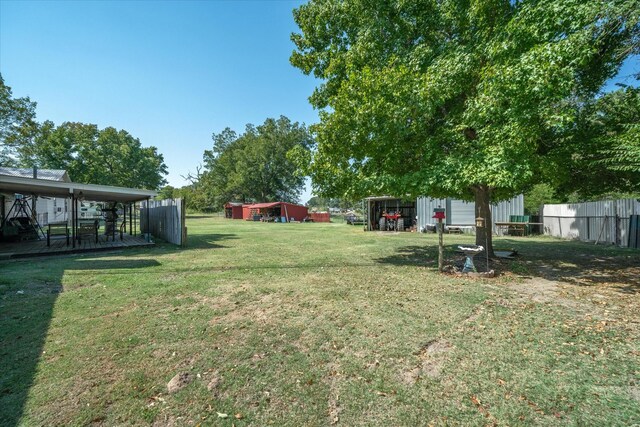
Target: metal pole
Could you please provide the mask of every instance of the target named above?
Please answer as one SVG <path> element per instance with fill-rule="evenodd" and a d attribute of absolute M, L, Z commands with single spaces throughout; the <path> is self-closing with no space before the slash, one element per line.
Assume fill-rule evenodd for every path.
<path fill-rule="evenodd" d="M 488 241 L 488 234 L 486 233 L 490 232 L 491 229 L 490 228 L 486 226 L 486 221 L 485 223 L 485 243 L 486 263 L 486 271 L 489 272 L 489 260 Z"/>
<path fill-rule="evenodd" d="M 147 242 L 150 242 L 150 200 L 151 199 L 147 198 L 146 205 L 147 209 L 146 210 L 146 236 Z"/>
<path fill-rule="evenodd" d="M 136 236 L 137 236 L 138 221 L 139 221 L 138 216 L 138 210 L 136 207 L 136 202 L 134 202 L 134 207 L 133 205 L 134 210 L 133 227 L 133 235 Z"/>
<path fill-rule="evenodd" d="M 76 237 L 77 231 L 75 226 L 76 224 L 75 211 L 74 207 L 75 203 L 75 197 L 72 193 L 72 204 L 71 208 L 72 224 L 72 239 L 73 241 L 72 248 L 75 248 L 76 244 Z"/>

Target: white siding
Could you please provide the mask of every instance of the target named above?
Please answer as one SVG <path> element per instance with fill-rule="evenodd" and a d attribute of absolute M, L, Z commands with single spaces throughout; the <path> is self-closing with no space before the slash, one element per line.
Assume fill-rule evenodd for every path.
<path fill-rule="evenodd" d="M 475 202 L 468 202 L 460 200 L 448 199 L 447 213 L 448 213 L 446 221 L 448 225 L 462 225 L 471 226 L 475 225 Z"/>

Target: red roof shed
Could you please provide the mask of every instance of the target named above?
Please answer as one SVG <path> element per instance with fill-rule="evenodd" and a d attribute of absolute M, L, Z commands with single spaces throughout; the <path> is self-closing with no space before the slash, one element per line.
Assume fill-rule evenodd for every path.
<path fill-rule="evenodd" d="M 307 207 L 295 204 L 284 202 L 272 202 L 268 203 L 258 203 L 250 205 L 243 205 L 243 218 L 246 220 L 251 220 L 258 216 L 265 216 L 281 218 L 282 217 L 286 217 L 287 222 L 294 220 L 301 221 L 308 216 L 308 211 Z"/>
<path fill-rule="evenodd" d="M 225 218 L 232 219 L 243 219 L 243 204 L 241 203 L 234 203 L 230 202 L 224 205 L 225 213 Z"/>

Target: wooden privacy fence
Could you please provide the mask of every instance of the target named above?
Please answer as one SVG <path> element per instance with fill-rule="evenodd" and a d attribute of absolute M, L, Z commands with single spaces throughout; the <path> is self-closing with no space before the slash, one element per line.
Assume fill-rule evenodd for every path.
<path fill-rule="evenodd" d="M 569 204 L 551 204 L 543 206 L 542 212 L 544 227 L 544 234 L 564 238 L 613 244 L 623 247 L 640 247 L 640 231 L 637 225 L 637 217 L 640 213 L 640 201 L 633 199 L 614 200 Z"/>
<path fill-rule="evenodd" d="M 183 199 L 165 199 L 165 200 L 142 202 L 141 207 L 141 229 L 143 233 L 147 233 L 171 243 L 183 246 L 187 245 L 187 229 L 185 223 L 185 203 Z M 148 210 L 149 223 L 147 227 L 147 208 Z"/>

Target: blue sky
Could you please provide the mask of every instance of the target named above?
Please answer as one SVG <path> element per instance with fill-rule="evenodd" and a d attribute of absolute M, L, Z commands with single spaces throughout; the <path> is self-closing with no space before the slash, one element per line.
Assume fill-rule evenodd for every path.
<path fill-rule="evenodd" d="M 125 129 L 144 144 L 158 146 L 169 168 L 168 180 L 171 185 L 182 186 L 184 182 L 181 176 L 194 171 L 202 159 L 203 151 L 212 145 L 211 134 L 229 127 L 241 133 L 247 123 L 259 124 L 269 117 L 288 116 L 291 120 L 311 124 L 319 119 L 307 100 L 317 82 L 289 64 L 289 57 L 294 47 L 289 35 L 297 30 L 291 11 L 303 2 L 297 1 L 137 2 L 69 2 L 1 1 L 0 6 L 0 71 L 16 97 L 28 96 L 37 103 L 38 121 L 51 120 L 57 124 L 67 121 L 77 121 Z M 305 202 L 309 197 L 308 191 L 301 199 Z"/>
<path fill-rule="evenodd" d="M 211 134 L 229 127 L 241 133 L 247 123 L 259 124 L 269 117 L 288 116 L 291 120 L 311 124 L 319 119 L 307 99 L 318 82 L 290 65 L 289 57 L 293 49 L 290 34 L 297 31 L 291 12 L 303 1 L 125 1 L 121 2 L 79 1 L 64 2 L 12 1 L 0 0 L 0 72 L 16 97 L 28 96 L 37 103 L 38 121 L 51 120 L 57 124 L 67 121 L 76 121 L 124 129 L 141 140 L 144 146 L 154 145 L 162 152 L 169 169 L 168 182 L 179 187 L 185 184 L 181 176 L 195 171 L 204 151 L 212 146 Z M 639 83 L 629 76 L 640 69 L 637 56 L 627 61 L 617 80 L 635 86 Z M 301 199 L 305 203 L 310 196 L 308 186 Z"/>

